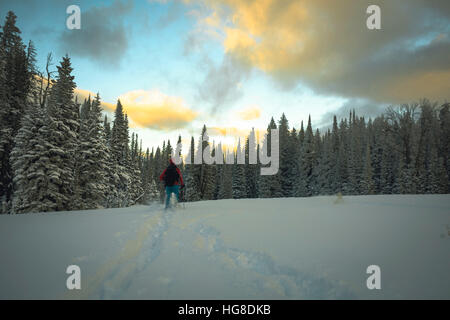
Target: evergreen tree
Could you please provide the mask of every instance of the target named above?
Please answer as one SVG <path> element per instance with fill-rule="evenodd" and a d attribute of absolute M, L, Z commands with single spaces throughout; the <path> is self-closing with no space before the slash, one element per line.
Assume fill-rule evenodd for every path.
<path fill-rule="evenodd" d="M 198 201 L 201 199 L 199 191 L 197 169 L 199 168 L 194 164 L 195 150 L 195 144 L 194 139 L 195 138 L 191 137 L 191 142 L 189 151 L 187 156 L 189 164 L 186 164 L 185 169 L 185 199 L 187 201 Z"/>
<path fill-rule="evenodd" d="M 116 106 L 115 117 L 111 133 L 111 146 L 112 152 L 114 157 L 118 163 L 124 165 L 126 149 L 127 149 L 128 141 L 127 130 L 125 127 L 125 119 L 123 111 L 123 107 L 119 99 Z"/>
<path fill-rule="evenodd" d="M 283 113 L 279 121 L 279 144 L 280 148 L 279 159 L 279 176 L 281 187 L 281 192 L 282 196 L 287 197 L 291 197 L 294 193 L 294 186 L 298 179 L 298 177 L 293 176 L 293 169 L 295 169 L 297 160 L 294 155 L 294 148 L 295 150 L 294 142 L 290 135 L 288 121 L 286 117 Z"/>
<path fill-rule="evenodd" d="M 137 203 L 144 195 L 144 192 L 139 162 L 140 162 L 140 156 L 138 153 L 137 144 L 138 146 L 137 140 L 138 140 L 137 136 L 133 133 L 132 137 L 130 150 L 127 154 L 127 173 L 130 179 L 127 188 L 127 193 L 129 201 L 128 205 L 132 205 Z"/>
<path fill-rule="evenodd" d="M 329 181 L 331 189 L 331 194 L 335 194 L 340 191 L 341 187 L 340 182 L 340 178 L 338 170 L 338 162 L 340 145 L 339 132 L 337 121 L 337 117 L 335 115 L 333 118 L 333 122 L 331 136 L 330 162 L 330 181 Z"/>
<path fill-rule="evenodd" d="M 70 60 L 67 56 L 62 59 L 60 66 L 57 67 L 58 71 L 56 82 L 51 89 L 48 104 L 48 121 L 45 127 L 46 141 L 46 152 L 44 156 L 47 161 L 47 168 L 50 181 L 50 185 L 47 191 L 52 198 L 55 204 L 54 209 L 58 211 L 61 210 L 71 210 L 75 207 L 75 190 L 76 186 L 75 167 L 75 154 L 78 146 L 80 121 L 78 105 L 73 100 L 75 87 L 74 76 L 71 75 L 72 70 Z"/>
<path fill-rule="evenodd" d="M 49 183 L 45 165 L 46 162 L 44 157 L 46 148 L 45 134 L 46 117 L 45 110 L 38 105 L 30 104 L 27 108 L 24 116 L 22 120 L 22 125 L 18 133 L 15 138 L 15 146 L 11 153 L 11 160 L 14 177 L 14 192 L 12 208 L 12 212 L 17 213 L 43 212 L 52 210 L 54 204 L 47 194 Z"/>
<path fill-rule="evenodd" d="M 104 123 L 103 123 L 105 135 L 105 139 L 107 146 L 110 146 L 111 144 L 111 128 L 110 124 L 106 115 L 105 115 L 104 119 Z"/>
<path fill-rule="evenodd" d="M 305 179 L 306 185 L 306 195 L 310 197 L 313 193 L 313 183 L 314 185 L 313 176 L 313 170 L 315 163 L 314 137 L 313 134 L 311 122 L 311 118 L 309 115 L 308 122 L 307 129 L 306 129 L 304 141 L 302 149 L 303 149 L 302 155 L 303 173 L 304 174 L 303 179 Z"/>
<path fill-rule="evenodd" d="M 126 115 L 123 111 L 123 107 L 119 99 L 115 111 L 115 117 L 111 133 L 111 154 L 115 174 L 114 179 L 117 177 L 116 183 L 117 197 L 114 201 L 116 207 L 128 206 L 131 202 L 129 190 L 130 184 L 132 183 L 129 168 L 130 164 L 129 153 L 129 137 L 128 120 Z"/>
<path fill-rule="evenodd" d="M 4 24 L 0 33 L 0 144 L 0 205 L 0 212 L 9 210 L 11 200 L 13 192 L 13 174 L 11 166 L 10 156 L 11 152 L 14 147 L 14 138 L 19 130 L 21 123 L 21 119 L 25 111 L 27 103 L 27 99 L 31 93 L 32 81 L 35 71 L 34 63 L 35 61 L 35 50 L 31 43 L 27 51 L 20 36 L 21 32 L 16 25 L 16 17 L 14 13 L 9 10 Z"/>
<path fill-rule="evenodd" d="M 320 160 L 322 157 L 323 146 L 322 145 L 322 140 L 321 135 L 319 129 L 316 129 L 316 132 L 313 139 L 314 156 L 314 160 L 312 172 L 312 179 L 310 187 L 311 195 L 319 195 L 321 191 L 321 187 L 319 183 L 320 177 L 322 173 L 320 164 Z"/>
<path fill-rule="evenodd" d="M 197 183 L 198 191 L 202 200 L 209 200 L 213 199 L 215 179 L 214 173 L 215 171 L 215 165 L 206 164 L 203 160 L 203 153 L 207 146 L 209 150 L 209 137 L 207 132 L 206 125 L 204 125 L 199 140 L 196 157 L 201 161 L 201 164 L 194 164 L 193 170 L 191 170 L 191 175 L 192 174 Z"/>
<path fill-rule="evenodd" d="M 442 160 L 444 168 L 446 172 L 446 176 L 450 178 L 450 103 L 445 103 L 441 108 L 439 115 L 439 129 L 440 151 L 440 157 Z M 447 179 L 446 188 L 442 189 L 447 193 L 450 193 L 450 179 Z"/>
<path fill-rule="evenodd" d="M 363 184 L 361 187 L 363 194 L 373 194 L 374 192 L 374 186 L 372 173 L 371 156 L 370 150 L 370 146 L 371 145 L 367 144 L 366 149 L 365 159 L 364 172 L 364 177 Z"/>
<path fill-rule="evenodd" d="M 240 142 L 239 140 L 237 147 L 235 158 L 236 158 L 235 163 L 233 166 L 232 175 L 232 191 L 233 199 L 238 199 L 245 198 L 247 194 L 245 176 L 245 169 L 244 164 L 239 164 L 237 160 L 238 158 L 243 156 L 242 154 L 243 152 L 241 148 Z"/>
<path fill-rule="evenodd" d="M 219 163 L 215 165 L 216 169 L 215 175 L 214 198 L 215 200 L 219 199 L 223 199 L 221 197 L 221 187 L 223 176 L 223 172 L 225 164 L 225 160 L 223 156 L 222 160 L 222 164 Z M 214 153 L 218 152 L 220 149 L 223 155 L 223 149 L 221 143 L 219 143 Z"/>
<path fill-rule="evenodd" d="M 233 198 L 233 188 L 232 184 L 233 178 L 233 170 L 234 164 L 229 164 L 227 163 L 223 165 L 220 178 L 219 199 L 229 199 Z"/>
<path fill-rule="evenodd" d="M 84 101 L 81 107 L 80 112 L 80 118 L 81 126 L 85 123 L 83 122 L 88 122 L 89 115 L 91 108 L 91 99 L 90 94 L 88 98 L 88 99 Z"/>
<path fill-rule="evenodd" d="M 280 170 L 274 175 L 260 175 L 259 184 L 259 196 L 263 198 L 280 197 L 282 196 L 282 192 L 280 178 Z M 266 135 L 265 135 L 261 151 L 271 157 L 271 129 L 277 129 L 277 125 L 272 117 L 268 126 Z M 263 167 L 266 165 L 262 165 Z"/>
<path fill-rule="evenodd" d="M 258 173 L 259 175 L 258 169 L 259 169 L 257 164 L 250 164 L 250 155 L 257 155 L 256 151 L 256 138 L 254 129 L 252 129 L 249 135 L 246 140 L 245 147 L 245 165 L 244 165 L 246 184 L 246 190 L 247 198 L 257 198 L 258 194 L 257 185 Z M 251 160 L 256 162 L 257 158 Z"/>
<path fill-rule="evenodd" d="M 417 183 L 417 191 L 420 193 L 431 193 L 435 189 L 432 170 L 433 162 L 436 162 L 437 154 L 436 156 L 437 148 L 435 132 L 437 127 L 437 122 L 435 108 L 426 100 L 421 103 L 421 113 L 419 121 L 420 127 L 419 140 L 415 168 L 415 176 Z"/>
<path fill-rule="evenodd" d="M 319 194 L 324 195 L 328 195 L 333 194 L 333 188 L 332 183 L 333 179 L 332 172 L 332 159 L 331 134 L 329 129 L 323 139 L 322 155 L 319 159 L 316 172 L 315 171 L 316 180 L 316 184 Z"/>
<path fill-rule="evenodd" d="M 105 161 L 107 165 L 105 174 L 106 178 L 106 184 L 108 187 L 105 194 L 105 202 L 104 206 L 110 208 L 120 207 L 121 205 L 120 199 L 119 188 L 121 181 L 118 173 L 119 171 L 119 165 L 114 156 L 112 152 L 110 147 L 108 147 L 107 152 L 106 159 Z"/>
<path fill-rule="evenodd" d="M 88 209 L 101 208 L 105 203 L 106 197 L 109 187 L 107 183 L 107 164 L 108 151 L 105 139 L 105 133 L 102 124 L 101 104 L 99 95 L 98 93 L 91 105 L 90 98 L 84 108 L 89 108 L 85 115 L 84 122 L 85 129 L 80 133 L 80 140 L 78 152 L 78 175 L 77 180 L 78 184 L 77 193 L 78 207 L 81 209 Z"/>

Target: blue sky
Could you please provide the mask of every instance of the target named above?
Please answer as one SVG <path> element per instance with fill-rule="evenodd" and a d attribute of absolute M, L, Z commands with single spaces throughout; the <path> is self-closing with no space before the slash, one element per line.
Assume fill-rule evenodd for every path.
<path fill-rule="evenodd" d="M 203 124 L 210 128 L 210 134 L 219 140 L 220 132 L 227 132 L 235 139 L 253 127 L 264 131 L 272 116 L 277 120 L 284 111 L 293 126 L 297 127 L 311 115 L 313 124 L 320 127 L 328 123 L 333 113 L 343 117 L 353 107 L 360 115 L 373 116 L 380 113 L 383 107 L 390 104 L 408 103 L 423 98 L 445 102 L 450 91 L 450 35 L 450 6 L 447 1 L 411 1 L 401 4 L 390 1 L 332 1 L 216 0 L 152 1 L 124 0 L 110 1 L 4 0 L 0 5 L 2 20 L 10 9 L 16 13 L 24 41 L 33 40 L 37 48 L 39 67 L 44 68 L 47 53 L 52 52 L 55 65 L 66 52 L 72 59 L 79 98 L 99 91 L 108 114 L 120 97 L 131 120 L 132 130 L 140 134 L 144 147 L 160 146 L 165 139 L 175 140 L 179 133 L 188 141 L 191 134 L 198 136 Z M 382 30 L 367 30 L 365 22 L 368 16 L 365 11 L 369 4 L 379 4 L 382 14 Z M 81 8 L 81 30 L 67 30 L 66 25 L 66 7 L 73 3 Z"/>

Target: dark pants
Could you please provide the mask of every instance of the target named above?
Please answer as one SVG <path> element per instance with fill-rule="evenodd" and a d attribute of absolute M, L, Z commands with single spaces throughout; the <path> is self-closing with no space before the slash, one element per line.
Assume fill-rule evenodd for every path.
<path fill-rule="evenodd" d="M 166 196 L 165 207 L 168 208 L 170 207 L 170 201 L 171 195 L 173 192 L 176 196 L 178 203 L 179 201 L 179 187 L 178 185 L 175 185 L 171 186 L 166 186 L 165 192 L 166 190 Z"/>

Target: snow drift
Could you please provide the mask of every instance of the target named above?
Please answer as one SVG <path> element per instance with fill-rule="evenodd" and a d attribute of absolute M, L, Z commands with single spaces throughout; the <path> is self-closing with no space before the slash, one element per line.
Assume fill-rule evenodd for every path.
<path fill-rule="evenodd" d="M 446 299 L 450 299 L 450 195 L 395 195 L 391 196 L 347 196 L 339 203 L 332 197 L 226 200 L 186 203 L 186 208 L 165 212 L 160 205 L 136 206 L 130 208 L 0 216 L 0 299 L 7 299 L 231 299 Z M 67 290 L 66 285 L 66 267 L 77 264 L 81 270 L 81 290 Z M 381 290 L 369 290 L 365 284 L 369 275 L 365 272 L 369 265 L 378 265 L 381 269 Z"/>

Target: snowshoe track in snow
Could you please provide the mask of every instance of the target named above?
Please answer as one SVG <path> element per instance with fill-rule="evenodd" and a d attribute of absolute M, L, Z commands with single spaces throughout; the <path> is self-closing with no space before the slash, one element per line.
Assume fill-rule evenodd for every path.
<path fill-rule="evenodd" d="M 134 275 L 146 268 L 146 266 L 156 259 L 160 253 L 164 233 L 168 230 L 170 221 L 174 213 L 173 211 L 166 211 L 161 208 L 150 213 L 148 218 L 142 222 L 136 233 L 136 237 L 130 237 L 131 239 L 126 242 L 119 254 L 108 261 L 99 268 L 93 277 L 85 281 L 86 287 L 77 292 L 70 292 L 69 297 L 80 299 L 117 299 L 129 286 L 133 279 Z"/>
<path fill-rule="evenodd" d="M 194 231 L 203 237 L 206 243 L 212 244 L 208 253 L 209 259 L 220 264 L 226 269 L 233 269 L 235 274 L 239 274 L 241 270 L 247 270 L 253 272 L 257 275 L 256 279 L 252 285 L 255 296 L 264 291 L 275 292 L 279 298 L 288 299 L 354 299 L 355 295 L 350 290 L 344 286 L 328 279 L 296 270 L 290 267 L 278 265 L 270 255 L 262 252 L 255 252 L 226 246 L 218 230 L 210 226 L 206 226 L 200 223 L 194 227 Z M 237 276 L 235 286 L 241 286 L 240 280 Z"/>

